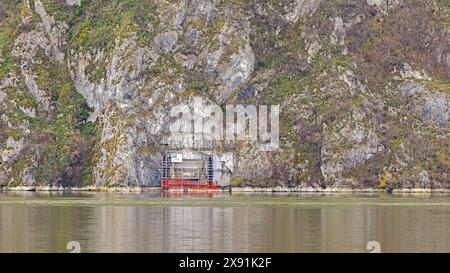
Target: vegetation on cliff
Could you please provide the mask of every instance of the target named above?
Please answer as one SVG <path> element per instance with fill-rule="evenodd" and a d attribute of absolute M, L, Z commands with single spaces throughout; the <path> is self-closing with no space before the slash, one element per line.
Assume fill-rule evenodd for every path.
<path fill-rule="evenodd" d="M 450 165 L 449 143 L 450 49 L 450 8 L 446 0 L 359 0 L 343 1 L 300 0 L 193 1 L 115 0 L 105 1 L 25 0 L 19 1 L 5 0 L 0 5 L 0 186 L 39 185 L 85 186 L 89 185 L 156 186 L 159 176 L 160 142 L 168 121 L 164 119 L 170 106 L 186 101 L 191 95 L 200 95 L 219 105 L 239 103 L 281 104 L 281 150 L 265 154 L 244 145 L 231 149 L 235 162 L 234 185 L 283 186 L 306 185 L 317 187 L 450 187 L 448 175 Z"/>

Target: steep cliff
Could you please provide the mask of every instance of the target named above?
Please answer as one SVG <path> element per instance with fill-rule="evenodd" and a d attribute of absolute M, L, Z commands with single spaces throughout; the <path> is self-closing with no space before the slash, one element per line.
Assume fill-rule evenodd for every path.
<path fill-rule="evenodd" d="M 449 99 L 450 87 L 450 5 L 448 0 L 267 0 L 181 0 L 177 1 L 141 0 L 22 0 L 1 0 L 0 12 L 0 186 L 41 185 L 84 186 L 91 185 L 114 186 L 151 186 L 159 183 L 162 147 L 160 143 L 168 131 L 170 106 L 189 102 L 192 96 L 202 96 L 208 101 L 220 105 L 244 103 L 253 104 L 280 104 L 280 150 L 264 152 L 243 143 L 228 150 L 234 154 L 233 185 L 282 186 L 307 185 L 318 187 L 450 187 Z"/>

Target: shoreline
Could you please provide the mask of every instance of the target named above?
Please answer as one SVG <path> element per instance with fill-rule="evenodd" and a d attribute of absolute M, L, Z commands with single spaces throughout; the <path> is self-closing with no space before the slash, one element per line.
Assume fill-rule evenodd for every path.
<path fill-rule="evenodd" d="M 16 187 L 4 187 L 0 188 L 0 192 L 121 192 L 126 193 L 165 192 L 208 192 L 212 193 L 217 192 L 256 193 L 393 193 L 391 194 L 400 193 L 450 193 L 450 189 L 442 188 L 402 188 L 389 190 L 376 188 L 337 188 L 331 187 L 323 189 L 324 188 L 302 187 L 232 187 L 215 190 L 185 190 L 179 189 L 163 190 L 159 187 L 99 187 L 95 186 L 79 187 L 67 187 L 37 186 L 20 186 Z"/>

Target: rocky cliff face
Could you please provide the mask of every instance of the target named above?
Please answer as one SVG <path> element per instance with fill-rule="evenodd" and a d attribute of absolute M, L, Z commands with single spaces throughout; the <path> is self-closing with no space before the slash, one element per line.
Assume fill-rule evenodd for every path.
<path fill-rule="evenodd" d="M 238 185 L 273 186 L 309 185 L 316 187 L 450 187 L 449 162 L 450 23 L 450 8 L 446 0 L 423 1 L 407 0 L 268 0 L 184 0 L 176 1 L 142 0 L 79 1 L 47 0 L 2 0 L 0 6 L 0 186 L 41 185 L 84 186 L 88 185 L 121 186 L 149 186 L 158 184 L 161 154 L 164 150 L 160 144 L 168 132 L 170 106 L 189 102 L 192 96 L 200 96 L 209 102 L 224 106 L 228 104 L 280 104 L 280 150 L 265 153 L 244 143 L 229 149 L 234 159 L 233 184 Z"/>

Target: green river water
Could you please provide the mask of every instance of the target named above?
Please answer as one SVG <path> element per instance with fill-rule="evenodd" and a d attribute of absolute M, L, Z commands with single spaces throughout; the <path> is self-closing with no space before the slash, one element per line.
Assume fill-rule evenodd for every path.
<path fill-rule="evenodd" d="M 66 248 L 69 241 L 79 242 L 81 252 L 369 252 L 366 245 L 371 241 L 379 242 L 382 252 L 450 252 L 450 194 L 399 195 L 379 194 L 283 194 L 205 193 L 70 193 L 19 192 L 15 193 L 0 193 L 0 252 L 71 252 Z"/>

